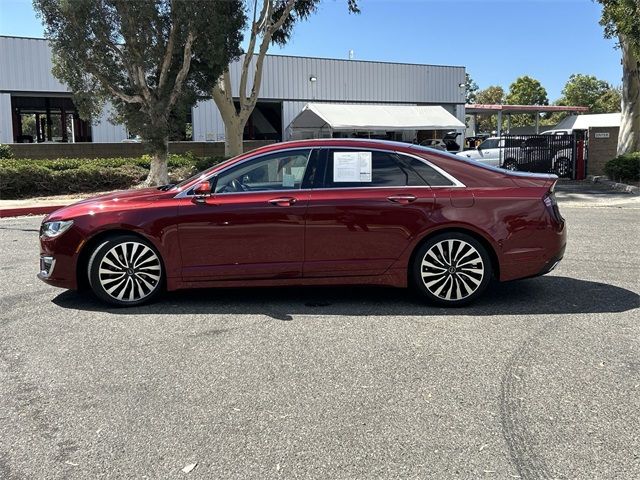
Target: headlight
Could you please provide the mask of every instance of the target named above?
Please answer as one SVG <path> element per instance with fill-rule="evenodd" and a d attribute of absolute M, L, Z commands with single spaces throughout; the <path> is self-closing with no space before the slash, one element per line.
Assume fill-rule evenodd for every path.
<path fill-rule="evenodd" d="M 40 236 L 43 236 L 51 238 L 58 237 L 70 228 L 73 224 L 73 220 L 66 221 L 61 221 L 45 222 L 41 225 L 40 232 Z"/>

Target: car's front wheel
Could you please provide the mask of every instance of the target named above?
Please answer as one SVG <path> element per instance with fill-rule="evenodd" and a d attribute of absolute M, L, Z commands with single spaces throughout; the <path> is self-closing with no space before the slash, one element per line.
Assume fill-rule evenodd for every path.
<path fill-rule="evenodd" d="M 492 273 L 492 264 L 486 248 L 474 238 L 464 233 L 451 232 L 437 235 L 427 240 L 417 251 L 413 261 L 412 270 L 414 283 L 419 291 L 432 303 L 443 306 L 461 306 L 471 303 L 481 295 L 487 287 L 491 279 Z"/>
<path fill-rule="evenodd" d="M 88 263 L 88 273 L 89 283 L 93 291 L 100 300 L 119 306 L 134 306 L 150 301 L 161 291 L 164 277 L 163 267 L 159 254 L 151 244 L 141 238 L 131 235 L 119 235 L 107 239 L 98 245 L 93 252 Z"/>

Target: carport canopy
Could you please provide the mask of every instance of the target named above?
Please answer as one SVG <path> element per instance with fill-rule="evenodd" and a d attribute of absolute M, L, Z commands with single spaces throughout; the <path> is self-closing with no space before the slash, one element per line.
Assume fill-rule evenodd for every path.
<path fill-rule="evenodd" d="M 319 129 L 328 128 L 335 130 L 385 131 L 418 130 L 447 130 L 464 129 L 465 125 L 441 106 L 383 105 L 363 105 L 328 103 L 307 103 L 303 109 L 292 121 L 289 126 L 293 128 L 306 129 Z"/>

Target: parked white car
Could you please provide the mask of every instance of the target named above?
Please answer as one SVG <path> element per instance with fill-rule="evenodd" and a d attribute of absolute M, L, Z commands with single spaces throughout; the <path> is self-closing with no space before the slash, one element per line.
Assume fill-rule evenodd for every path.
<path fill-rule="evenodd" d="M 517 158 L 519 150 L 519 146 L 520 139 L 511 137 L 507 138 L 494 137 L 490 137 L 485 140 L 475 149 L 462 151 L 457 154 L 485 164 L 498 167 L 503 166 L 507 168 L 515 169 L 517 164 Z M 507 146 L 510 147 L 505 152 L 505 150 Z"/>

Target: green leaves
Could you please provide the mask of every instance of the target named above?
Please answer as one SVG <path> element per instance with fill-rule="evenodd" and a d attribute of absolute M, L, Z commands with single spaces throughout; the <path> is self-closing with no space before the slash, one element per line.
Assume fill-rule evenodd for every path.
<path fill-rule="evenodd" d="M 45 25 L 45 33 L 54 53 L 54 74 L 74 92 L 74 100 L 83 118 L 96 117 L 108 100 L 113 106 L 115 117 L 126 125 L 129 132 L 140 135 L 151 151 L 158 153 L 160 159 L 166 155 L 167 141 L 171 135 L 184 130 L 187 112 L 200 96 L 207 94 L 230 61 L 239 55 L 245 17 L 242 0 L 34 0 L 34 6 Z"/>
<path fill-rule="evenodd" d="M 506 103 L 514 105 L 548 105 L 549 103 L 546 90 L 539 81 L 531 77 L 525 75 L 517 79 L 510 85 L 509 92 L 506 98 Z"/>
<path fill-rule="evenodd" d="M 33 159 L 0 159 L 0 187 L 1 197 L 5 199 L 87 192 L 96 192 L 130 188 L 142 182 L 150 169 L 151 157 L 145 156 L 136 158 L 70 159 L 39 160 Z M 212 157 L 199 158 L 189 154 L 183 155 L 170 155 L 168 159 L 169 175 L 172 182 L 178 182 L 222 161 L 222 158 Z"/>
<path fill-rule="evenodd" d="M 589 106 L 589 113 L 608 113 L 620 111 L 621 97 L 620 90 L 613 87 L 607 82 L 599 79 L 592 75 L 572 74 L 562 90 L 562 97 L 557 103 L 560 105 Z"/>

